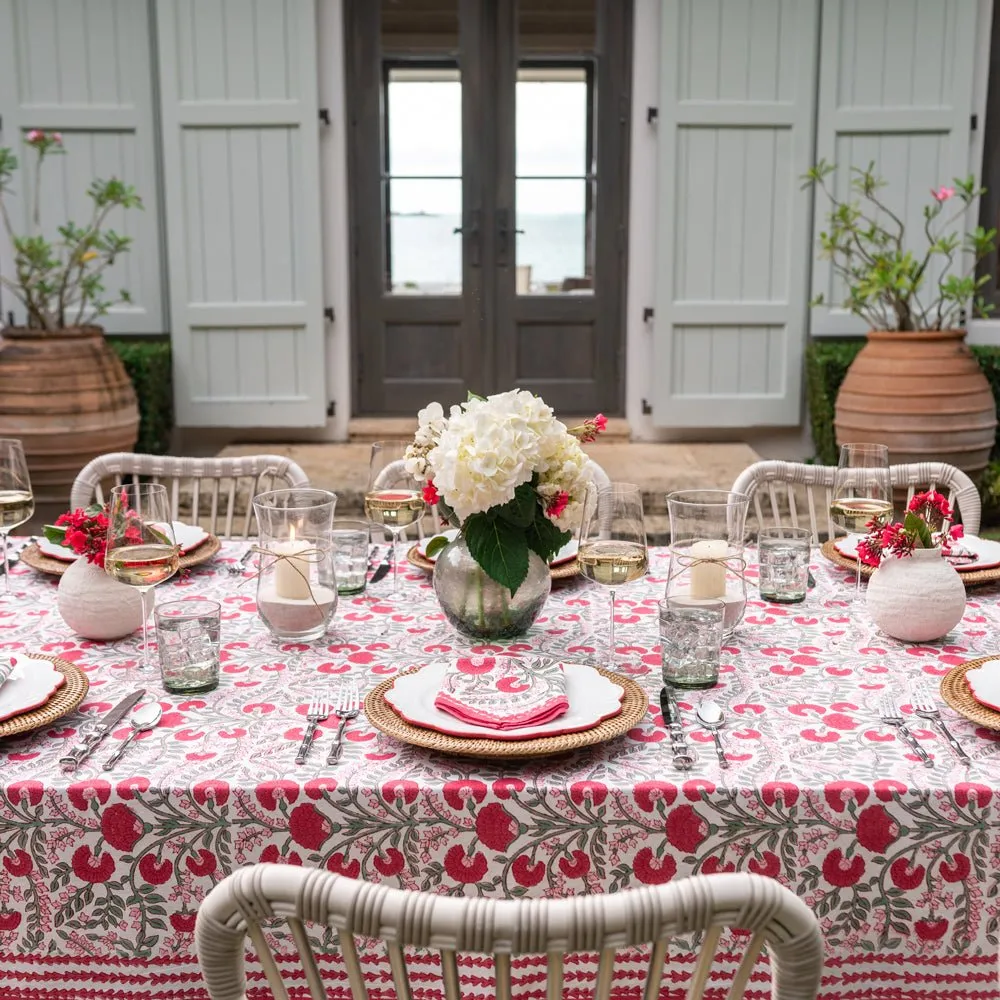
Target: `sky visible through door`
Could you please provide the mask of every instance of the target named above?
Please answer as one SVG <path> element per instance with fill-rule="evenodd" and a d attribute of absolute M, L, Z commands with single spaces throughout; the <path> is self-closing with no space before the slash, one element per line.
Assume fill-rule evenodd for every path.
<path fill-rule="evenodd" d="M 389 72 L 387 101 L 391 216 L 390 270 L 393 293 L 459 294 L 461 290 L 461 239 L 452 231 L 461 225 L 462 200 L 461 167 L 461 84 L 457 70 L 405 70 Z M 517 229 L 518 293 L 563 292 L 565 284 L 581 285 L 586 274 L 588 83 L 583 68 L 566 67 L 553 70 L 520 69 L 516 94 Z"/>

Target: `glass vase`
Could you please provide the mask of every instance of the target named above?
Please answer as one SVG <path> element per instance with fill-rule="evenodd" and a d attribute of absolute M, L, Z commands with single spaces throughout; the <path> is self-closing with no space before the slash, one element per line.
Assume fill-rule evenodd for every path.
<path fill-rule="evenodd" d="M 718 599 L 725 603 L 724 632 L 726 637 L 731 636 L 744 617 L 747 595 L 744 551 L 746 519 L 750 500 L 746 495 L 725 490 L 692 490 L 671 493 L 666 497 L 670 522 L 670 558 L 665 598 L 685 596 L 698 599 Z"/>
<path fill-rule="evenodd" d="M 332 531 L 337 496 L 329 491 L 309 488 L 297 488 L 261 493 L 253 501 L 259 532 L 258 546 L 257 601 L 258 612 L 272 634 L 281 640 L 312 641 L 323 637 L 337 605 L 335 558 Z"/>
<path fill-rule="evenodd" d="M 542 610 L 551 588 L 551 577 L 548 565 L 533 552 L 529 552 L 528 574 L 513 596 L 506 587 L 493 580 L 472 557 L 464 538 L 461 534 L 440 552 L 435 563 L 433 582 L 435 593 L 447 619 L 461 634 L 476 639 L 505 639 L 523 634 L 530 628 Z"/>

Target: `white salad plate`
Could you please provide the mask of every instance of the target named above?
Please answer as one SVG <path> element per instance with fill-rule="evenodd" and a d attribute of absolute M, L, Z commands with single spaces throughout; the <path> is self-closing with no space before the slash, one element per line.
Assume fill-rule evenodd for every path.
<path fill-rule="evenodd" d="M 978 556 L 976 560 L 971 562 L 961 561 L 952 563 L 958 572 L 973 572 L 993 568 L 1000 566 L 1000 542 L 969 535 L 957 540 L 957 544 Z M 839 554 L 847 558 L 856 559 L 857 553 L 857 544 L 865 537 L 854 533 L 835 541 L 834 547 Z"/>
<path fill-rule="evenodd" d="M 185 554 L 195 549 L 205 542 L 209 536 L 208 532 L 196 525 L 189 525 L 182 522 L 174 521 L 172 523 L 176 541 L 180 548 L 181 554 Z M 69 563 L 75 561 L 79 556 L 71 550 L 48 540 L 44 536 L 39 538 L 37 544 L 40 551 L 45 556 Z"/>
<path fill-rule="evenodd" d="M 32 658 L 18 653 L 13 653 L 16 665 L 10 677 L 0 687 L 0 722 L 40 707 L 46 703 L 57 689 L 65 683 L 66 677 L 49 660 Z"/>
<path fill-rule="evenodd" d="M 603 721 L 620 713 L 624 689 L 588 665 L 564 664 L 569 709 L 561 717 L 544 724 L 512 730 L 500 730 L 464 722 L 435 706 L 435 700 L 442 687 L 448 665 L 444 660 L 427 665 L 418 671 L 399 676 L 384 695 L 386 701 L 401 718 L 413 725 L 458 737 L 513 741 L 560 735 L 591 729 Z"/>
<path fill-rule="evenodd" d="M 554 567 L 570 561 L 576 557 L 579 546 L 578 540 L 574 538 L 567 542 L 550 561 L 549 566 Z M 447 539 L 449 543 L 455 539 L 459 533 L 458 529 L 449 529 L 439 534 L 425 539 L 420 542 L 417 550 L 422 557 L 432 562 L 436 562 L 437 554 L 427 555 L 427 546 L 434 538 L 443 537 Z"/>

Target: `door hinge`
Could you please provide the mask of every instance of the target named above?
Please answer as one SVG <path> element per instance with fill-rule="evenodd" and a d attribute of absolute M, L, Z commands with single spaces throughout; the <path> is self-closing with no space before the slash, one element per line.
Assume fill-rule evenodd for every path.
<path fill-rule="evenodd" d="M 334 417 L 336 409 L 336 401 L 330 401 L 327 406 L 326 413 L 327 417 Z"/>
<path fill-rule="evenodd" d="M 333 307 L 325 307 L 324 310 L 324 317 L 331 323 L 335 321 L 335 313 Z"/>
<path fill-rule="evenodd" d="M 331 123 L 329 109 L 325 108 L 320 108 L 318 112 L 320 121 L 324 124 L 329 126 Z"/>
<path fill-rule="evenodd" d="M 644 397 L 641 402 L 641 410 L 644 415 L 651 415 L 653 411 L 651 406 Z"/>
<path fill-rule="evenodd" d="M 646 118 L 647 116 L 647 123 L 652 124 L 658 119 L 658 108 L 654 107 L 647 107 Z"/>
<path fill-rule="evenodd" d="M 654 315 L 654 309 L 650 307 L 645 307 L 643 310 L 643 319 L 644 323 L 649 323 L 653 319 Z"/>
<path fill-rule="evenodd" d="M 974 113 L 970 118 L 970 127 L 971 131 L 976 131 L 978 127 L 978 115 Z"/>

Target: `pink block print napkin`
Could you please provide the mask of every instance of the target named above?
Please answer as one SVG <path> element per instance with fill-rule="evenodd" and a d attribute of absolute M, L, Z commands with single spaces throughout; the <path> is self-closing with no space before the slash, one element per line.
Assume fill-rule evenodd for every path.
<path fill-rule="evenodd" d="M 563 665 L 551 660 L 525 659 L 514 657 L 470 656 L 459 658 L 449 663 L 441 689 L 435 699 L 435 706 L 463 721 L 488 728 L 510 730 L 547 723 L 563 715 L 569 708 Z"/>

